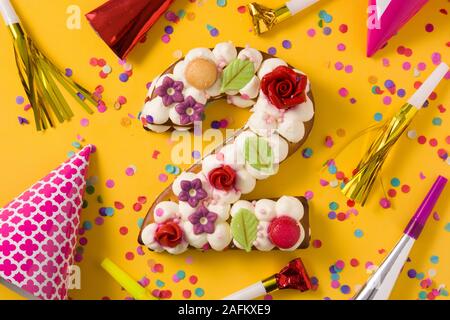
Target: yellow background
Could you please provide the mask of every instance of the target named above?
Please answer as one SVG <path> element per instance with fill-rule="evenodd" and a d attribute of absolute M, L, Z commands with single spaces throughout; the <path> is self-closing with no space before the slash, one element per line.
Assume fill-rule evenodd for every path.
<path fill-rule="evenodd" d="M 173 293 L 173 298 L 182 298 L 182 290 L 201 287 L 206 291 L 203 298 L 218 299 L 274 273 L 293 257 L 301 256 L 311 276 L 319 278 L 319 290 L 301 294 L 287 291 L 274 294 L 275 299 L 321 299 L 325 297 L 347 299 L 353 296 L 355 285 L 364 283 L 368 275 L 364 266 L 368 260 L 378 265 L 400 236 L 405 225 L 438 174 L 450 175 L 449 166 L 436 155 L 437 149 L 402 136 L 381 176 L 387 189 L 393 176 L 411 186 L 411 193 L 405 194 L 398 190 L 391 209 L 382 209 L 378 203 L 383 194 L 378 183 L 367 206 L 358 209 L 359 215 L 342 222 L 327 217 L 331 200 L 340 204 L 340 211 L 346 211 L 345 198 L 337 189 L 320 186 L 319 179 L 335 179 L 320 167 L 329 158 L 356 133 L 374 123 L 374 112 L 382 112 L 385 119 L 396 111 L 403 101 L 395 95 L 390 106 L 383 105 L 382 96 L 371 94 L 370 76 L 375 76 L 381 88 L 386 79 L 391 79 L 411 95 L 415 81 L 425 79 L 432 69 L 431 54 L 440 51 L 444 61 L 450 62 L 449 49 L 446 45 L 450 31 L 449 17 L 438 12 L 441 7 L 450 11 L 450 3 L 445 0 L 432 0 L 390 43 L 388 47 L 371 59 L 365 57 L 367 0 L 324 0 L 313 8 L 291 19 L 263 37 L 257 37 L 250 33 L 248 15 L 237 13 L 237 7 L 247 3 L 241 0 L 230 0 L 225 8 L 219 8 L 214 0 L 192 3 L 186 0 L 178 0 L 171 9 L 176 12 L 181 9 L 195 14 L 195 20 L 184 18 L 175 26 L 169 45 L 160 40 L 168 21 L 161 19 L 149 33 L 147 42 L 137 47 L 129 58 L 134 74 L 126 84 L 117 79 L 122 70 L 113 54 L 95 34 L 83 18 L 80 30 L 69 30 L 66 26 L 68 5 L 78 4 L 83 14 L 101 4 L 103 0 L 39 0 L 12 1 L 31 36 L 58 66 L 73 68 L 76 81 L 93 90 L 99 83 L 105 86 L 104 99 L 110 107 L 106 113 L 89 116 L 71 101 L 76 116 L 71 122 L 60 125 L 44 133 L 37 133 L 33 125 L 19 126 L 17 119 L 18 114 L 32 120 L 31 112 L 25 112 L 15 102 L 16 96 L 24 94 L 16 72 L 10 36 L 6 28 L 0 29 L 1 51 L 0 106 L 0 202 L 5 204 L 64 160 L 79 134 L 99 149 L 91 161 L 90 175 L 98 177 L 95 195 L 86 197 L 90 205 L 82 214 L 82 221 L 93 221 L 98 214 L 97 196 L 102 195 L 104 206 L 113 206 L 114 201 L 122 201 L 127 207 L 86 233 L 89 242 L 84 248 L 84 258 L 80 265 L 82 273 L 82 289 L 70 292 L 73 299 L 99 299 L 106 296 L 121 300 L 128 295 L 99 267 L 103 257 L 109 257 L 137 279 L 147 274 L 151 282 L 149 288 L 154 290 L 156 279 L 162 280 Z M 175 60 L 174 53 L 178 49 L 184 53 L 197 46 L 211 47 L 223 40 L 231 40 L 237 45 L 248 44 L 264 51 L 274 45 L 278 51 L 277 55 L 307 73 L 312 81 L 317 111 L 315 127 L 306 145 L 314 150 L 313 158 L 304 159 L 300 151 L 283 164 L 278 175 L 257 185 L 256 189 L 248 198 L 273 197 L 285 194 L 302 195 L 308 190 L 315 192 L 311 207 L 312 238 L 322 240 L 322 247 L 295 252 L 246 253 L 237 251 L 203 253 L 190 251 L 180 256 L 150 253 L 141 256 L 136 254 L 138 229 L 137 221 L 144 216 L 151 202 L 170 181 L 162 184 L 157 177 L 171 161 L 169 136 L 145 132 L 137 120 L 127 127 L 121 125 L 121 120 L 129 114 L 138 115 L 146 93 L 145 84 Z M 441 221 L 430 220 L 423 235 L 415 246 L 405 270 L 413 268 L 426 274 L 431 268 L 437 272 L 431 289 L 450 282 L 450 233 L 444 230 L 450 219 L 450 188 L 448 186 L 436 208 Z M 439 139 L 439 147 L 449 149 L 444 138 L 448 136 L 449 111 L 439 114 L 438 104 L 450 109 L 449 81 L 444 81 L 437 91 L 439 101 L 432 101 L 430 107 L 420 112 L 411 127 L 421 134 Z M 208 113 L 207 128 L 211 120 L 230 116 L 235 120 L 233 127 L 243 125 L 248 112 L 217 103 Z M 416 299 L 421 288 L 418 279 L 410 279 L 403 271 L 391 298 Z M 353 288 L 351 294 L 345 295 L 330 286 L 329 267 L 341 258 L 347 265 L 340 275 L 340 282 Z M 90 57 L 105 58 L 114 71 L 105 81 L 98 77 L 99 68 L 89 66 Z M 333 16 L 332 35 L 326 37 L 318 26 L 318 12 L 323 9 Z M 190 285 L 187 279 L 175 284 L 170 278 L 179 270 L 185 270 L 188 277 L 194 273 L 200 279 L 196 286 Z M 401 66 L 404 61 L 410 61 L 414 68 L 421 60 L 427 63 L 427 70 L 417 77 L 411 71 L 404 71 Z M 350 167 L 355 164 L 362 148 L 343 155 L 339 160 Z M 149 201 L 138 214 L 131 207 L 138 196 L 147 196 Z M 335 61 L 353 65 L 354 70 L 351 74 L 334 70 Z M 400 44 L 412 48 L 414 53 L 410 59 L 397 54 L 396 49 Z M 118 112 L 112 106 L 120 94 L 126 96 L 129 102 Z M 150 271 L 149 260 L 164 264 L 164 273 L 155 274 Z M 0 288 L 0 298 L 10 299 L 18 297 L 4 288 Z M 219 29 L 220 33 L 215 39 L 208 33 L 207 23 Z M 130 165 L 135 165 L 138 172 L 132 177 L 127 177 L 124 170 Z M 328 149 L 324 143 L 326 135 L 332 136 L 336 145 Z M 347 98 L 339 97 L 338 89 L 347 87 L 350 93 Z M 106 179 L 113 179 L 117 185 L 111 190 L 105 187 Z M 425 32 L 425 24 L 431 21 L 436 29 L 431 33 Z M 293 43 L 290 50 L 283 49 L 281 44 L 287 38 Z M 345 35 L 337 30 L 342 22 L 350 27 Z M 443 122 L 441 126 L 433 126 L 431 120 L 439 115 Z M 85 128 L 80 125 L 80 119 L 87 117 L 91 124 Z M 313 38 L 307 36 L 307 29 L 316 28 L 317 35 Z M 353 257 L 361 263 L 356 269 L 348 264 Z M 348 47 L 344 52 L 337 51 L 336 46 L 342 42 Z M 120 235 L 119 228 L 123 226 L 130 228 L 126 236 Z M 429 262 L 432 255 L 440 256 L 438 265 Z M 135 252 L 132 262 L 125 259 L 126 252 Z M 161 151 L 158 161 L 151 157 L 155 149 Z M 283 1 L 263 1 L 269 6 L 279 5 Z M 346 137 L 337 137 L 337 129 L 345 129 Z M 390 59 L 390 67 L 383 67 L 382 57 Z M 362 239 L 354 236 L 356 228 L 364 232 Z M 193 264 L 186 264 L 186 257 L 193 257 Z M 354 97 L 358 103 L 350 104 L 349 97 Z M 421 172 L 427 177 L 423 181 L 419 176 Z"/>

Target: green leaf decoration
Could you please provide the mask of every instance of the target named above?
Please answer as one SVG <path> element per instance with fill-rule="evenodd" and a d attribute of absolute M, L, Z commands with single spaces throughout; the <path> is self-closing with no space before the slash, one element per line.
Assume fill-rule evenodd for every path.
<path fill-rule="evenodd" d="M 231 229 L 233 237 L 247 252 L 251 251 L 253 244 L 257 237 L 257 227 L 259 222 L 254 213 L 246 209 L 240 209 L 233 218 L 231 222 Z"/>
<path fill-rule="evenodd" d="M 239 90 L 249 83 L 255 74 L 255 70 L 254 65 L 251 61 L 238 59 L 235 59 L 224 69 L 223 74 L 221 91 L 224 92 L 232 90 Z"/>
<path fill-rule="evenodd" d="M 273 165 L 274 157 L 272 148 L 266 140 L 257 136 L 248 137 L 245 141 L 245 148 L 244 153 L 246 162 L 251 166 L 257 170 L 261 172 L 266 172 L 268 173 L 273 171 Z"/>

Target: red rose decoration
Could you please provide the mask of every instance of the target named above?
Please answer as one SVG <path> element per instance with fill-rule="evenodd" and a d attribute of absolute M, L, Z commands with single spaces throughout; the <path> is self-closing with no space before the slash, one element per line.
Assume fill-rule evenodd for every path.
<path fill-rule="evenodd" d="M 161 245 L 166 247 L 173 248 L 180 244 L 182 240 L 183 232 L 177 223 L 173 222 L 174 221 L 169 221 L 159 226 L 155 234 L 155 240 Z"/>
<path fill-rule="evenodd" d="M 272 104 L 279 109 L 288 109 L 302 103 L 306 102 L 306 95 L 305 91 L 307 83 L 307 78 L 306 76 L 296 72 L 291 68 L 284 66 L 279 66 L 270 73 L 264 76 L 261 82 L 261 88 L 264 93 Z"/>
<path fill-rule="evenodd" d="M 234 188 L 236 177 L 236 173 L 230 166 L 226 165 L 225 166 L 218 168 L 215 169 L 210 172 L 208 177 L 210 182 L 213 187 L 219 190 L 229 191 L 233 188 Z"/>

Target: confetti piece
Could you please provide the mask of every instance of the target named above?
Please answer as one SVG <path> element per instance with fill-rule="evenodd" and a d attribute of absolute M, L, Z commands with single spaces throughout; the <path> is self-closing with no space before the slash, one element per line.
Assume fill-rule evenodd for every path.
<path fill-rule="evenodd" d="M 433 264 L 438 264 L 439 262 L 439 257 L 434 255 L 430 257 L 430 262 Z"/>
<path fill-rule="evenodd" d="M 196 288 L 195 291 L 195 295 L 198 297 L 203 297 L 205 293 L 203 289 L 201 288 Z"/>
<path fill-rule="evenodd" d="M 227 4 L 227 0 L 217 0 L 216 2 L 219 7 L 225 7 Z"/>
<path fill-rule="evenodd" d="M 122 82 L 127 82 L 129 80 L 129 76 L 125 73 L 121 73 L 119 77 L 119 80 Z"/>
<path fill-rule="evenodd" d="M 377 123 L 378 122 L 382 121 L 383 117 L 383 115 L 381 113 L 377 112 L 376 114 L 375 112 L 374 119 Z"/>
<path fill-rule="evenodd" d="M 18 119 L 19 124 L 22 125 L 28 125 L 29 123 L 29 122 L 26 118 L 19 116 Z"/>
<path fill-rule="evenodd" d="M 112 180 L 107 180 L 105 185 L 106 185 L 107 188 L 113 188 L 115 186 L 115 182 Z"/>
<path fill-rule="evenodd" d="M 283 40 L 285 41 L 282 41 L 282 44 L 283 48 L 287 49 L 291 49 L 292 48 L 292 44 L 291 41 L 287 40 Z"/>
<path fill-rule="evenodd" d="M 17 96 L 16 99 L 16 104 L 20 105 L 24 103 L 25 101 L 24 97 L 22 96 Z"/>
<path fill-rule="evenodd" d="M 360 238 L 362 238 L 364 234 L 362 230 L 360 229 L 356 229 L 354 232 L 355 237 Z"/>
<path fill-rule="evenodd" d="M 316 33 L 315 29 L 311 29 L 313 28 L 309 29 L 307 32 L 307 34 L 309 37 L 313 37 L 317 34 Z"/>
<path fill-rule="evenodd" d="M 85 127 L 89 126 L 89 120 L 85 118 L 84 118 L 80 120 L 80 125 L 83 127 Z"/>
<path fill-rule="evenodd" d="M 382 198 L 379 203 L 380 205 L 383 209 L 387 209 L 391 207 L 391 204 L 389 200 L 390 199 Z"/>
<path fill-rule="evenodd" d="M 392 178 L 390 183 L 392 183 L 390 184 L 394 187 L 396 187 L 400 186 L 400 180 L 397 178 Z"/>
<path fill-rule="evenodd" d="M 340 88 L 338 92 L 341 97 L 347 97 L 349 93 L 348 90 L 349 89 L 344 88 Z"/>
<path fill-rule="evenodd" d="M 304 150 L 303 148 L 302 155 L 303 157 L 307 159 L 311 158 L 313 154 L 313 150 L 310 148 L 305 148 Z"/>
<path fill-rule="evenodd" d="M 268 54 L 272 55 L 276 55 L 277 51 L 275 47 L 269 47 L 267 53 L 268 51 Z"/>
<path fill-rule="evenodd" d="M 243 14 L 246 13 L 247 9 L 246 6 L 239 6 L 237 9 L 239 13 Z"/>

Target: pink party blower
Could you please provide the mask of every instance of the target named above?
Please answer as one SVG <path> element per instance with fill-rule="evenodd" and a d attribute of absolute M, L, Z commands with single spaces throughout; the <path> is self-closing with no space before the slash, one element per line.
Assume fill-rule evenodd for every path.
<path fill-rule="evenodd" d="M 440 196 L 447 182 L 446 177 L 439 176 L 422 203 L 408 224 L 404 231 L 404 235 L 378 269 L 354 298 L 354 300 L 385 300 L 389 299 L 390 294 L 415 242 L 419 237 L 425 225 L 427 220 Z"/>

